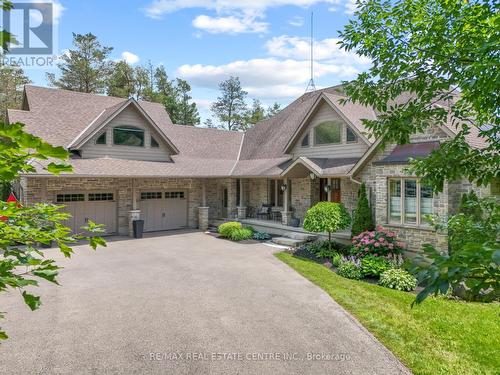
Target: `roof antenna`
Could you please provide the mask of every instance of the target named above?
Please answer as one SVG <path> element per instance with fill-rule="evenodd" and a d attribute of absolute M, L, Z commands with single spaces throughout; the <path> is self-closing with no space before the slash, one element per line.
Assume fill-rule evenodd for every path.
<path fill-rule="evenodd" d="M 308 84 L 306 88 L 306 92 L 311 92 L 316 90 L 316 88 L 313 77 L 314 76 L 313 55 L 313 45 L 314 41 L 313 36 L 313 12 L 311 12 L 310 33 L 310 79 Z"/>

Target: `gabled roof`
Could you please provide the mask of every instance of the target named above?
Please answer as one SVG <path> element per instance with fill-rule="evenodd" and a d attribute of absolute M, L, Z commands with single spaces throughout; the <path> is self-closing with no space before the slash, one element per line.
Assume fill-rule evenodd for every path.
<path fill-rule="evenodd" d="M 135 99 L 131 98 L 107 108 L 92 121 L 67 147 L 69 149 L 78 149 L 105 126 L 121 112 L 126 108 L 130 106 L 134 107 L 151 126 L 156 129 L 173 154 L 177 154 L 179 151 L 165 133 L 147 113 Z"/>
<path fill-rule="evenodd" d="M 371 108 L 350 102 L 341 103 L 341 99 L 348 99 L 345 97 L 337 94 L 326 92 L 322 92 L 317 98 L 313 104 L 309 109 L 292 136 L 289 140 L 284 149 L 284 153 L 289 153 L 292 149 L 292 148 L 301 136 L 308 125 L 310 120 L 314 115 L 319 106 L 326 102 L 334 111 L 339 114 L 342 119 L 352 128 L 363 141 L 369 145 L 375 140 L 367 133 L 362 121 L 362 119 L 368 119 L 373 120 L 377 118 L 374 112 Z"/>
<path fill-rule="evenodd" d="M 345 176 L 360 158 L 319 158 L 299 157 L 290 164 L 282 171 L 281 175 L 285 176 L 294 171 L 299 166 L 301 166 L 320 177 Z"/>

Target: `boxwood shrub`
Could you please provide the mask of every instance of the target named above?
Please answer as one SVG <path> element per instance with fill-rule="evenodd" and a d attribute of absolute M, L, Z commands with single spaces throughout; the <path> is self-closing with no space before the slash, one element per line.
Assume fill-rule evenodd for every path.
<path fill-rule="evenodd" d="M 240 241 L 250 239 L 252 238 L 253 234 L 252 230 L 248 228 L 238 228 L 233 230 L 232 230 L 229 234 L 228 238 L 234 241 Z"/>
<path fill-rule="evenodd" d="M 220 225 L 219 225 L 218 229 L 218 233 L 222 236 L 228 238 L 229 238 L 230 235 L 232 231 L 242 228 L 242 224 L 239 222 L 227 222 Z"/>

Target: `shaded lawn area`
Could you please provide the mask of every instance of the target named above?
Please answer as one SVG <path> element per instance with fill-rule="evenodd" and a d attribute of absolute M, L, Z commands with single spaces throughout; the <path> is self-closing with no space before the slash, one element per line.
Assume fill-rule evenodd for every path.
<path fill-rule="evenodd" d="M 500 370 L 500 304 L 468 303 L 440 298 L 429 298 L 420 305 L 410 308 L 414 295 L 359 281 L 351 280 L 339 276 L 322 265 L 309 260 L 293 257 L 290 253 L 276 253 L 277 258 L 323 289 L 337 302 L 353 315 L 409 368 L 416 374 L 498 374 Z"/>

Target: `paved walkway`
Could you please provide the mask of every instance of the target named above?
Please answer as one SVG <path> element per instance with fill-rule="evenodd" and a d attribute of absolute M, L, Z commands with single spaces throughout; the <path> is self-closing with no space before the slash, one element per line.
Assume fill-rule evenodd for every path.
<path fill-rule="evenodd" d="M 11 337 L 0 345 L 0 373 L 7 374 L 274 374 L 399 374 L 408 372 L 389 352 L 324 292 L 271 255 L 277 249 L 259 244 L 237 244 L 198 232 L 186 233 L 172 232 L 167 235 L 135 240 L 113 241 L 95 253 L 84 245 L 76 248 L 77 255 L 67 261 L 54 250 L 48 250 L 49 255 L 58 259 L 65 268 L 60 275 L 60 287 L 45 282 L 35 291 L 42 296 L 43 306 L 33 313 L 23 304 L 17 291 L 0 297 L 0 311 L 8 312 L 0 324 Z"/>

